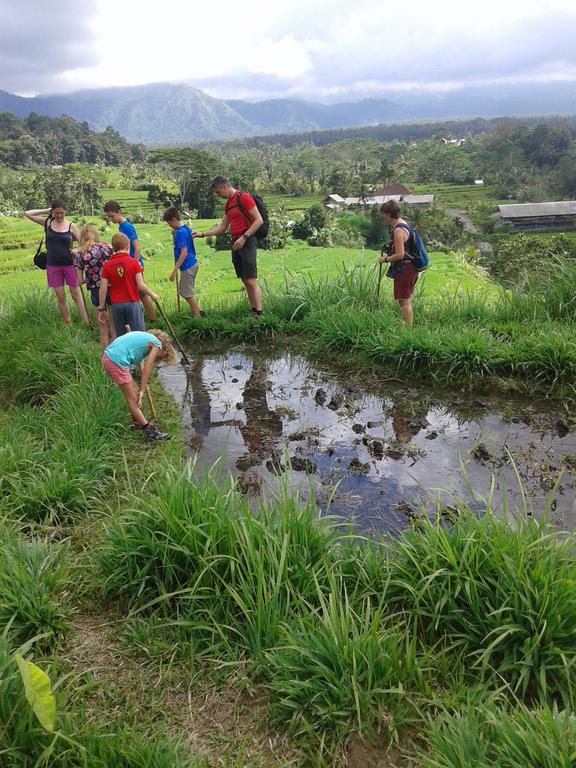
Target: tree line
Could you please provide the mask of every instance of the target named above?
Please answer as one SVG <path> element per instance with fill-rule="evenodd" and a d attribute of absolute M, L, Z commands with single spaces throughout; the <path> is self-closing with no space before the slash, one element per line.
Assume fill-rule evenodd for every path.
<path fill-rule="evenodd" d="M 0 113 L 0 164 L 13 168 L 22 168 L 40 164 L 61 165 L 72 163 L 102 164 L 114 166 L 143 161 L 145 156 L 145 148 L 141 145 L 130 144 L 116 131 L 110 127 L 99 133 L 92 131 L 86 122 L 79 123 L 67 116 L 53 118 L 32 113 L 26 119 L 21 119 L 10 112 Z"/>

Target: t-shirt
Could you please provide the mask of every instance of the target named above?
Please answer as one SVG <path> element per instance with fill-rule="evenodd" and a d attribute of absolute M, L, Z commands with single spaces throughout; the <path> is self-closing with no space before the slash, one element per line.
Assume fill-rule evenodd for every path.
<path fill-rule="evenodd" d="M 134 241 L 138 241 L 138 236 L 136 230 L 134 226 L 130 221 L 126 219 L 123 223 L 119 225 L 119 231 L 126 235 L 130 241 L 130 250 L 129 252 L 131 257 L 134 257 L 135 252 L 134 245 Z M 141 255 L 138 261 L 143 268 L 144 263 Z"/>
<path fill-rule="evenodd" d="M 136 282 L 136 274 L 144 272 L 139 263 L 125 252 L 119 252 L 112 255 L 109 260 L 104 263 L 101 277 L 106 278 L 109 282 L 111 303 L 140 301 L 139 291 Z"/>
<path fill-rule="evenodd" d="M 233 237 L 238 237 L 246 231 L 252 224 L 252 220 L 248 215 L 248 211 L 252 210 L 256 205 L 254 199 L 248 192 L 240 192 L 240 200 L 244 214 L 238 206 L 238 192 L 236 191 L 232 197 L 227 199 L 224 212 L 230 223 L 230 232 Z"/>
<path fill-rule="evenodd" d="M 99 288 L 101 280 L 101 275 L 104 262 L 108 260 L 113 252 L 111 245 L 103 243 L 95 243 L 86 251 L 77 253 L 74 260 L 74 266 L 83 272 L 88 289 Z"/>
<path fill-rule="evenodd" d="M 195 248 L 189 227 L 184 224 L 174 231 L 173 239 L 174 245 L 174 258 L 176 262 L 180 256 L 180 252 L 182 248 L 187 248 L 187 253 L 186 257 L 180 268 L 181 272 L 194 266 L 197 262 Z"/>
<path fill-rule="evenodd" d="M 147 344 L 151 343 L 162 350 L 162 345 L 159 339 L 149 333 L 141 331 L 133 331 L 118 337 L 105 348 L 104 353 L 111 361 L 122 367 L 129 369 L 131 365 L 140 363 L 150 352 Z"/>

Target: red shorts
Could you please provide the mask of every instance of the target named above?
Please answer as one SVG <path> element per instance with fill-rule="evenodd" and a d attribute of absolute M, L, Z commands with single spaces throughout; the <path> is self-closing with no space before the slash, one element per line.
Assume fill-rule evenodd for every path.
<path fill-rule="evenodd" d="M 129 383 L 133 381 L 130 370 L 119 365 L 111 360 L 104 354 L 102 357 L 102 363 L 105 370 L 113 381 L 117 384 L 120 385 Z"/>
<path fill-rule="evenodd" d="M 410 262 L 405 262 L 402 270 L 398 276 L 394 278 L 394 300 L 401 300 L 411 298 L 414 288 L 418 278 L 418 272 Z"/>

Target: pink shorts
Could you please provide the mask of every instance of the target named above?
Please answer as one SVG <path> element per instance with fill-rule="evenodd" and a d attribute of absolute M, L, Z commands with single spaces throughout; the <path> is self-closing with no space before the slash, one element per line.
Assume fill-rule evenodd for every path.
<path fill-rule="evenodd" d="M 47 284 L 49 288 L 62 287 L 67 284 L 70 287 L 78 287 L 78 282 L 74 266 L 69 265 L 67 266 L 47 266 L 46 270 L 47 276 Z"/>
<path fill-rule="evenodd" d="M 102 357 L 102 363 L 105 370 L 113 381 L 115 383 L 119 385 L 127 384 L 133 381 L 131 374 L 129 369 L 121 366 L 111 360 L 104 354 Z"/>

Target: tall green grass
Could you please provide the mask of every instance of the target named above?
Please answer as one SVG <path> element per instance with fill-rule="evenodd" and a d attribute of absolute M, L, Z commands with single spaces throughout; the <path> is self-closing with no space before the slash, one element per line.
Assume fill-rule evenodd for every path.
<path fill-rule="evenodd" d="M 495 686 L 506 685 L 517 697 L 544 702 L 557 699 L 573 704 L 576 679 L 576 650 L 574 628 L 576 620 L 576 572 L 575 537 L 558 534 L 548 525 L 530 517 L 519 519 L 513 524 L 494 515 L 489 507 L 480 519 L 465 509 L 461 509 L 459 522 L 448 528 L 424 521 L 422 531 L 408 531 L 391 546 L 389 596 L 392 605 L 403 612 L 410 625 L 421 632 L 428 644 L 442 642 L 449 648 L 466 656 L 470 672 Z"/>
<path fill-rule="evenodd" d="M 424 768 L 504 768 L 572 768 L 576 761 L 576 716 L 569 710 L 561 710 L 545 706 L 531 710 L 521 705 L 507 709 L 492 703 L 486 703 L 439 717 L 432 725 L 427 740 L 427 750 L 420 755 L 419 764 Z"/>
<path fill-rule="evenodd" d="M 0 522 L 0 625 L 16 643 L 22 643 L 40 635 L 40 645 L 46 648 L 54 645 L 65 633 L 69 626 L 72 609 L 66 598 L 66 592 L 71 583 L 68 546 L 64 543 L 54 544 L 40 540 L 25 540 L 13 529 Z"/>

